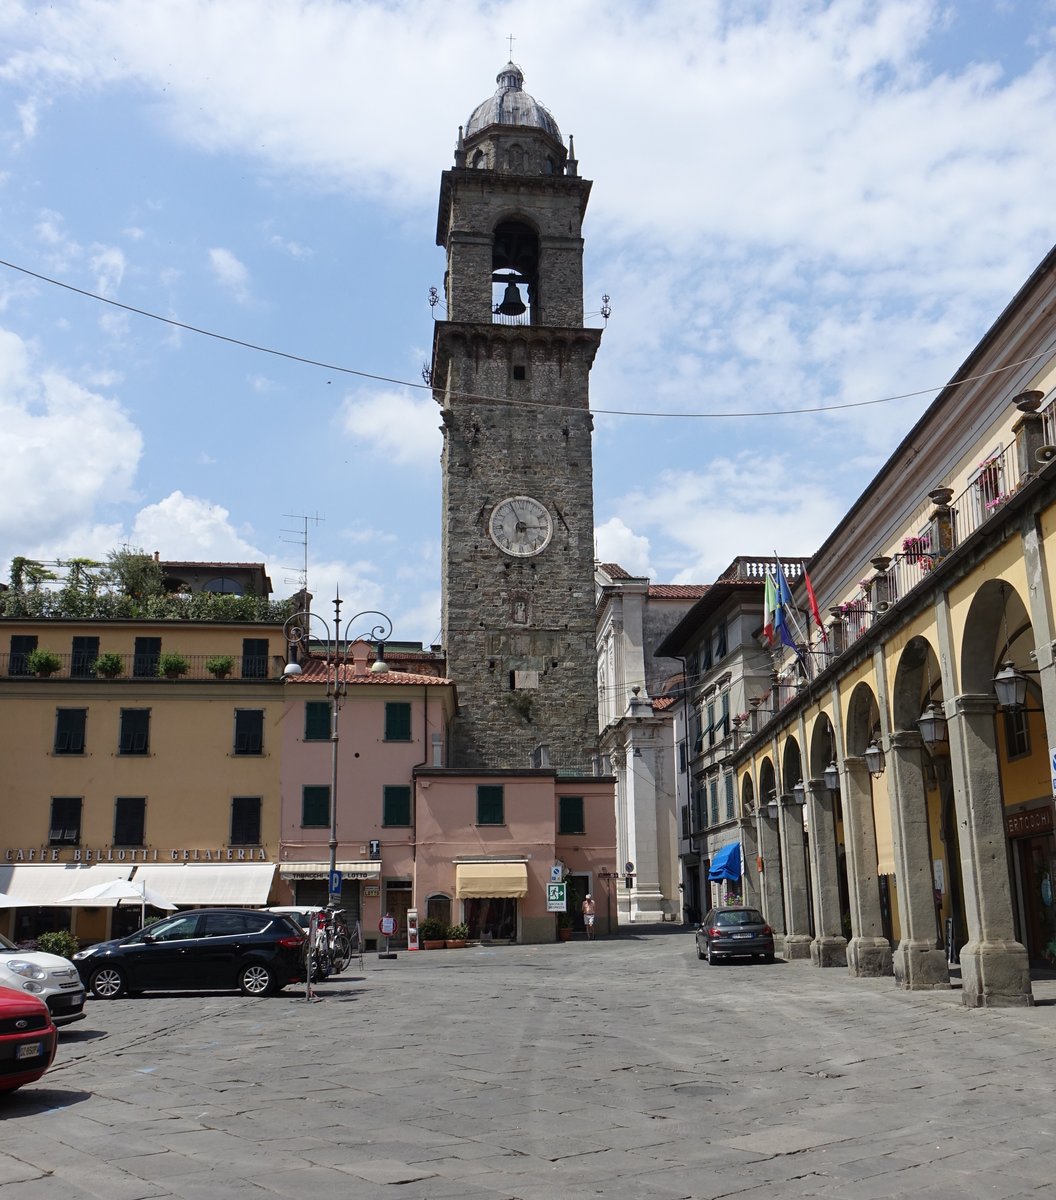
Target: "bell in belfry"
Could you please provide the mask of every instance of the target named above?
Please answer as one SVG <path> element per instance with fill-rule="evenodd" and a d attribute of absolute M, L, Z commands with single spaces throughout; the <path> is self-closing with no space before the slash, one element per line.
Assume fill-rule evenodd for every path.
<path fill-rule="evenodd" d="M 526 307 L 520 295 L 517 283 L 511 280 L 506 287 L 502 302 L 498 305 L 495 311 L 500 314 L 508 316 L 518 316 L 526 312 Z"/>

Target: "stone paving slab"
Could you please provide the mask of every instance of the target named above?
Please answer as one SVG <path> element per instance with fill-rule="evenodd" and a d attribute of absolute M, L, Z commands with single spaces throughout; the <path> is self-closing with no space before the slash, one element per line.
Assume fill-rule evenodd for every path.
<path fill-rule="evenodd" d="M 292 992 L 264 1000 L 221 994 L 157 996 L 88 1004 L 88 1020 L 62 1034 L 56 1064 L 42 1081 L 0 1101 L 0 1200 L 264 1200 L 332 1194 L 362 1200 L 562 1200 L 603 1195 L 608 1200 L 783 1200 L 787 1198 L 998 1200 L 1056 1195 L 1056 1118 L 1050 1116 L 1056 1063 L 1056 979 L 1037 985 L 1035 1009 L 964 1010 L 957 992 L 901 993 L 890 979 L 864 980 L 802 964 L 704 966 L 696 961 L 692 936 L 673 930 L 584 944 L 404 954 L 319 988 L 324 1001 L 310 1005 Z"/>

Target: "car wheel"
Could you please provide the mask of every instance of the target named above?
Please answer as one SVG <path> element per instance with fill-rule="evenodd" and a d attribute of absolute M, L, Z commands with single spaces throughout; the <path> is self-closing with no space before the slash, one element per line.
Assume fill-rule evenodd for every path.
<path fill-rule="evenodd" d="M 260 996 L 266 995 L 274 989 L 275 978 L 270 968 L 261 962 L 251 962 L 242 967 L 239 976 L 239 985 L 242 992 L 247 995 Z"/>
<path fill-rule="evenodd" d="M 762 956 L 764 962 L 769 963 L 774 963 L 776 959 L 774 953 L 767 953 Z"/>
<path fill-rule="evenodd" d="M 116 999 L 126 993 L 126 982 L 123 974 L 120 969 L 112 966 L 105 966 L 97 969 L 91 976 L 89 983 L 90 989 L 97 998 L 104 999 Z"/>
<path fill-rule="evenodd" d="M 698 941 L 696 944 L 696 952 L 698 960 L 702 960 L 705 956 L 703 951 Z"/>

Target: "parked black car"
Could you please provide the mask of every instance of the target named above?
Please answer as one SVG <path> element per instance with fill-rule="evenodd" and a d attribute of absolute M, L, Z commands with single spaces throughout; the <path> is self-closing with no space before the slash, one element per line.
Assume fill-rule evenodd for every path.
<path fill-rule="evenodd" d="M 753 908 L 741 906 L 730 906 L 711 909 L 696 931 L 697 959 L 707 959 L 710 964 L 721 958 L 740 956 L 760 957 L 767 961 L 773 961 L 775 952 L 773 932 L 759 911 Z"/>
<path fill-rule="evenodd" d="M 242 909 L 203 909 L 175 914 L 122 939 L 97 944 L 76 954 L 74 960 L 83 981 L 99 999 L 113 999 L 145 990 L 226 989 L 241 988 L 244 994 L 262 996 L 305 979 L 305 935 L 295 923 L 280 914 Z"/>

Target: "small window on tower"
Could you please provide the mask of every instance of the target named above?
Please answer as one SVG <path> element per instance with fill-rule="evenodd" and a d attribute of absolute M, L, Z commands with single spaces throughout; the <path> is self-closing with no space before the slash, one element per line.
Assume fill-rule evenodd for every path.
<path fill-rule="evenodd" d="M 524 364 L 513 364 L 513 379 L 516 381 L 524 381 L 526 378 L 526 368 Z"/>

